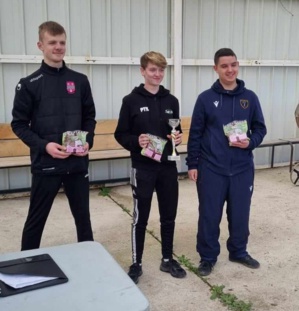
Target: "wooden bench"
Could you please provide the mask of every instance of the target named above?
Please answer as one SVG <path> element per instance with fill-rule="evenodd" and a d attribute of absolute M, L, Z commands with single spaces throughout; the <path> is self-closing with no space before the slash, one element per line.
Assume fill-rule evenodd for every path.
<path fill-rule="evenodd" d="M 111 119 L 109 120 L 97 120 L 97 123 L 95 131 L 94 145 L 89 154 L 90 161 L 95 161 L 121 159 L 129 158 L 129 152 L 121 147 L 114 138 L 114 133 L 118 119 Z M 10 124 L 2 123 L 0 126 L 0 169 L 22 167 L 30 166 L 29 148 L 19 139 L 14 134 L 11 129 Z M 271 148 L 271 162 L 270 167 L 273 169 L 274 165 L 275 147 L 279 146 L 288 145 L 290 146 L 290 160 L 289 169 L 292 173 L 293 161 L 294 145 L 299 143 L 299 138 L 290 138 L 286 139 L 281 139 L 264 141 L 258 148 L 263 148 L 267 147 Z M 185 154 L 187 151 L 187 143 L 191 121 L 191 117 L 181 117 L 181 124 L 184 135 L 183 136 L 183 141 L 181 145 L 177 147 L 178 153 Z"/>
<path fill-rule="evenodd" d="M 108 120 L 97 120 L 97 124 L 95 130 L 94 145 L 92 149 L 89 153 L 89 157 L 90 161 L 111 160 L 129 158 L 130 154 L 128 150 L 123 149 L 114 138 L 114 132 L 117 125 L 117 119 L 112 119 Z M 29 149 L 12 131 L 10 124 L 6 123 L 2 123 L 0 126 L 0 169 L 22 167 L 30 166 L 30 162 Z M 190 125 L 190 117 L 182 117 L 181 123 L 184 134 L 183 143 L 177 148 L 180 153 L 186 153 L 187 149 L 187 142 Z"/>

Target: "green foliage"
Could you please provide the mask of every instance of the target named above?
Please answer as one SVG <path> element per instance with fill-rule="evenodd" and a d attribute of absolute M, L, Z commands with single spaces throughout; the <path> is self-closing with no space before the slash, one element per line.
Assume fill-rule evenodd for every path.
<path fill-rule="evenodd" d="M 252 303 L 246 303 L 240 300 L 233 294 L 228 293 L 224 293 L 223 290 L 226 287 L 223 285 L 213 285 L 215 286 L 211 286 L 211 297 L 210 297 L 212 300 L 219 299 L 221 303 L 225 306 L 227 306 L 229 310 L 238 311 L 250 311 L 252 307 Z"/>
<path fill-rule="evenodd" d="M 127 208 L 123 206 L 121 206 L 124 212 L 125 212 L 130 215 L 132 215 L 130 213 L 130 209 Z"/>
<path fill-rule="evenodd" d="M 193 265 L 189 258 L 188 258 L 184 255 L 178 257 L 178 261 L 187 268 L 188 268 L 189 271 L 191 271 L 196 274 L 198 273 L 197 267 Z"/>
<path fill-rule="evenodd" d="M 110 188 L 102 187 L 104 188 L 100 188 L 99 193 L 99 195 L 104 197 L 109 196 L 109 195 L 111 191 L 111 190 Z"/>
<path fill-rule="evenodd" d="M 238 299 L 234 294 L 224 293 L 223 290 L 225 286 L 223 285 L 218 285 L 212 286 L 205 278 L 201 277 L 201 278 L 210 288 L 211 294 L 210 299 L 214 300 L 218 299 L 224 306 L 228 307 L 229 310 L 236 311 L 250 311 L 252 307 L 252 303 L 246 303 Z M 194 273 L 198 276 L 200 277 L 198 274 L 198 269 L 191 261 L 191 260 L 184 255 L 178 257 L 179 262 L 186 267 L 190 271 Z"/>

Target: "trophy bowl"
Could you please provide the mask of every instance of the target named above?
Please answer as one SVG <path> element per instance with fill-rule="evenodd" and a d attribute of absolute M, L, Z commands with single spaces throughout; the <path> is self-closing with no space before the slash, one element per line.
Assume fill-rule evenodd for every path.
<path fill-rule="evenodd" d="M 172 140 L 172 154 L 168 156 L 168 160 L 173 161 L 180 161 L 180 157 L 181 156 L 177 155 L 175 148 L 175 138 L 176 128 L 180 123 L 180 119 L 170 119 L 169 118 L 168 123 L 172 128 L 171 132 Z"/>

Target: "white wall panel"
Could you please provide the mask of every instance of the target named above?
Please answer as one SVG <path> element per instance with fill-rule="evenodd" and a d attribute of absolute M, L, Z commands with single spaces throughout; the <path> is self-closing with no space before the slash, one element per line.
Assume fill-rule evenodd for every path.
<path fill-rule="evenodd" d="M 111 56 L 111 6 L 109 1 L 105 1 L 91 0 L 91 15 L 90 19 L 92 24 L 91 31 L 91 54 L 95 56 L 100 56 L 104 57 L 107 56 Z"/>
<path fill-rule="evenodd" d="M 1 54 L 25 54 L 24 46 L 25 48 L 24 33 L 24 21 L 23 2 L 19 0 L 1 0 L 0 5 L 0 30 Z"/>

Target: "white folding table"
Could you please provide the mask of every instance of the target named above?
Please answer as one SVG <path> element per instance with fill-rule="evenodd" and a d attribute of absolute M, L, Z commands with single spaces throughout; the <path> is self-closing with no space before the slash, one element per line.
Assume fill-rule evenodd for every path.
<path fill-rule="evenodd" d="M 71 244 L 20 252 L 3 254 L 0 255 L 0 261 L 4 261 L 19 258 L 46 253 L 50 255 L 70 280 L 66 283 L 43 288 L 5 297 L 0 297 L 0 311 L 7 311 L 101 311 L 149 311 L 149 302 L 138 288 L 127 275 L 124 271 L 102 245 L 96 242 L 80 242 L 82 243 Z"/>

